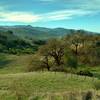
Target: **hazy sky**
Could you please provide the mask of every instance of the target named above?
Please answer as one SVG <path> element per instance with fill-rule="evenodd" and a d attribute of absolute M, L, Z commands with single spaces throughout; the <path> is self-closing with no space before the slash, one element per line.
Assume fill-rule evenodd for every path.
<path fill-rule="evenodd" d="M 0 0 L 0 25 L 30 25 L 34 26 L 51 27 L 63 27 L 68 28 L 83 29 L 90 30 L 88 31 L 100 32 L 100 0 Z"/>

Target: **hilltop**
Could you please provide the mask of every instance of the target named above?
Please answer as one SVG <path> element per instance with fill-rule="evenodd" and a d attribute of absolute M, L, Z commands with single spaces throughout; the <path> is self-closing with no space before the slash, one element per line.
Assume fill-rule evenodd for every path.
<path fill-rule="evenodd" d="M 38 39 L 42 39 L 55 38 L 64 36 L 68 34 L 77 32 L 77 30 L 73 29 L 59 28 L 52 28 L 38 27 L 34 27 L 30 25 L 17 25 L 15 26 L 0 26 L 0 30 L 5 30 L 6 31 L 10 30 L 11 31 L 16 35 L 23 38 L 29 38 Z M 86 31 L 85 30 L 81 30 L 79 31 L 84 31 L 84 33 L 89 34 L 96 34 L 98 33 Z"/>

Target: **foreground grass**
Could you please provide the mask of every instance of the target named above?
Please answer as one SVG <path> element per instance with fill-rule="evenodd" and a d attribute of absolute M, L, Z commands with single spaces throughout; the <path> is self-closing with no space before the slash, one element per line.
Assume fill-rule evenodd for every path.
<path fill-rule="evenodd" d="M 31 55 L 27 54 L 23 55 L 19 55 L 5 54 L 1 54 L 0 52 L 0 74 L 7 74 L 14 73 L 12 74 L 17 73 L 25 73 L 27 69 L 30 64 L 30 63 L 33 58 L 32 59 L 33 55 L 29 54 Z M 77 70 L 80 70 L 78 71 L 83 70 L 88 70 L 95 74 L 97 77 L 100 77 L 100 66 L 90 67 L 83 65 L 85 66 L 79 66 Z"/>
<path fill-rule="evenodd" d="M 85 80 L 85 77 L 73 75 L 67 74 L 58 72 L 57 73 L 53 72 L 35 72 L 31 73 L 27 73 L 11 74 L 0 75 L 0 100 L 33 100 L 41 100 L 42 98 L 50 98 L 45 100 L 53 100 L 53 99 L 50 99 L 51 98 L 59 97 L 60 99 L 54 99 L 54 100 L 64 100 L 62 99 L 62 95 L 65 96 L 63 95 L 67 96 L 71 92 L 74 96 L 76 92 L 78 96 L 82 91 L 86 91 L 90 90 L 94 91 L 94 82 L 100 81 L 98 79 L 94 79 L 87 77 Z M 37 99 L 32 99 L 34 98 L 36 98 Z M 29 99 L 30 97 L 31 99 Z M 41 99 L 39 99 L 40 97 Z M 67 100 L 66 98 L 65 100 Z"/>
<path fill-rule="evenodd" d="M 29 65 L 32 58 L 32 55 L 16 55 L 0 54 L 0 100 L 81 100 L 84 95 L 89 91 L 91 91 L 93 94 L 94 95 L 94 99 L 92 100 L 100 100 L 99 95 L 100 97 L 100 92 L 95 90 L 94 83 L 99 81 L 100 77 L 100 67 L 80 67 L 79 70 L 88 70 L 94 73 L 94 75 L 98 78 L 93 79 L 93 78 L 81 76 L 73 75 L 71 76 L 70 74 L 50 72 L 41 72 L 25 73 L 26 71 L 26 69 Z M 97 98 L 95 98 L 95 97 L 99 97 Z"/>
<path fill-rule="evenodd" d="M 17 73 L 26 72 L 26 68 L 29 66 L 31 59 L 32 61 L 32 56 L 34 55 L 27 55 L 29 54 L 23 55 L 18 55 L 4 54 L 0 54 L 0 74 L 6 74 L 13 73 Z"/>

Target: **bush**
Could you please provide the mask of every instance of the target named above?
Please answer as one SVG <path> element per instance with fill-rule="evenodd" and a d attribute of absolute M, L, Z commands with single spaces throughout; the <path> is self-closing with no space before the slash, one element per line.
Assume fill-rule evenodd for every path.
<path fill-rule="evenodd" d="M 72 69 L 76 69 L 78 65 L 77 58 L 73 56 L 72 57 L 68 57 L 67 62 L 67 66 L 68 66 Z"/>
<path fill-rule="evenodd" d="M 100 81 L 96 82 L 94 84 L 96 90 L 100 90 Z"/>
<path fill-rule="evenodd" d="M 90 73 L 92 72 L 85 70 L 87 71 L 83 71 L 77 72 L 77 76 L 78 75 L 86 76 L 93 77 L 93 73 Z"/>
<path fill-rule="evenodd" d="M 92 100 L 93 95 L 91 91 L 88 91 L 83 98 L 83 100 Z"/>

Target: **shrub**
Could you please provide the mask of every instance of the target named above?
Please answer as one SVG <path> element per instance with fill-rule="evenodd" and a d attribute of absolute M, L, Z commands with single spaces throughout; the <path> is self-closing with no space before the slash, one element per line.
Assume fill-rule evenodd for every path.
<path fill-rule="evenodd" d="M 93 77 L 93 73 L 90 73 L 92 72 L 85 70 L 87 71 L 83 70 L 85 71 L 81 71 L 77 72 L 77 76 L 78 75 L 86 76 Z"/>
<path fill-rule="evenodd" d="M 82 100 L 92 100 L 93 95 L 91 91 L 88 91 L 83 98 L 85 98 Z"/>
<path fill-rule="evenodd" d="M 67 66 L 68 66 L 72 69 L 76 69 L 78 65 L 77 58 L 73 56 L 72 57 L 68 57 L 67 62 Z"/>
<path fill-rule="evenodd" d="M 100 81 L 96 82 L 94 84 L 96 90 L 100 90 Z"/>

